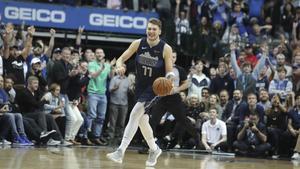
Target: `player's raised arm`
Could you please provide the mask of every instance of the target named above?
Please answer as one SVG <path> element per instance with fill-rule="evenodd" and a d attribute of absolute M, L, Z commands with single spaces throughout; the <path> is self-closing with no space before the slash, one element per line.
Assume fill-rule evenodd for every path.
<path fill-rule="evenodd" d="M 174 77 L 175 75 L 172 70 L 173 70 L 172 55 L 172 48 L 168 45 L 166 44 L 164 47 L 163 58 L 164 56 L 165 66 L 166 76 L 168 79 L 170 75 L 171 76 Z"/>
<path fill-rule="evenodd" d="M 119 74 L 124 74 L 125 72 L 125 68 L 123 66 L 124 63 L 133 56 L 133 54 L 137 51 L 141 40 L 139 39 L 134 41 L 130 44 L 130 45 L 126 51 L 124 51 L 122 55 L 117 59 L 116 64 L 116 72 Z"/>

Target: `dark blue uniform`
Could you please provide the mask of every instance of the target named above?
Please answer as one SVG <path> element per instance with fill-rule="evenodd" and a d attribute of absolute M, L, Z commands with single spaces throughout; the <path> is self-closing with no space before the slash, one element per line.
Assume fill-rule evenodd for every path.
<path fill-rule="evenodd" d="M 165 64 L 163 56 L 163 51 L 165 43 L 164 41 L 160 40 L 160 41 L 156 46 L 152 47 L 151 48 L 147 42 L 146 38 L 142 38 L 139 46 L 137 52 L 135 59 L 136 69 L 136 85 L 135 92 L 137 100 L 137 101 L 141 102 L 148 101 L 152 100 L 155 96 L 155 95 L 152 89 L 152 85 L 155 79 L 159 77 L 164 77 L 165 75 Z"/>

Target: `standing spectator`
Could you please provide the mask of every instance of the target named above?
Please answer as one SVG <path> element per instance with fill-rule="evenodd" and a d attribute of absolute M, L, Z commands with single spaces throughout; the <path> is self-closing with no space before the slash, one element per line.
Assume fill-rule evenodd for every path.
<path fill-rule="evenodd" d="M 270 82 L 269 91 L 270 95 L 279 94 L 281 99 L 284 100 L 286 99 L 288 93 L 292 91 L 293 87 L 293 86 L 292 82 L 287 79 L 286 78 L 286 74 L 287 72 L 285 68 L 284 67 L 280 67 L 277 69 L 278 75 L 278 79 L 275 79 Z"/>
<path fill-rule="evenodd" d="M 106 7 L 109 9 L 121 9 L 122 5 L 122 0 L 107 0 Z"/>
<path fill-rule="evenodd" d="M 107 63 L 105 63 L 105 54 L 103 50 L 104 49 L 98 48 L 95 52 L 96 56 L 96 60 L 89 63 L 88 68 L 91 78 L 88 87 L 87 92 L 88 90 L 88 112 L 87 116 L 88 122 L 88 130 L 91 130 L 94 137 L 93 142 L 98 145 L 104 145 L 108 144 L 104 141 L 105 140 L 101 141 L 100 138 L 102 132 L 102 128 L 104 123 L 107 106 L 107 98 L 105 94 L 106 90 L 107 79 L 110 73 L 111 69 L 111 65 Z M 93 128 L 92 127 L 92 123 L 94 123 Z"/>
<path fill-rule="evenodd" d="M 188 96 L 190 96 L 192 94 L 196 94 L 201 101 L 202 97 L 202 88 L 207 87 L 209 87 L 211 81 L 210 80 L 204 73 L 203 75 L 204 62 L 200 60 L 198 60 L 195 66 L 196 71 L 195 74 L 190 74 L 189 79 L 189 85 L 190 83 L 188 90 Z"/>
<path fill-rule="evenodd" d="M 176 0 L 175 15 L 175 22 L 177 38 L 177 42 L 176 44 L 182 49 L 186 51 L 187 51 L 188 48 L 186 47 L 189 47 L 189 39 L 188 41 L 189 36 L 192 32 L 191 31 L 189 19 L 190 14 L 190 10 L 191 0 L 186 1 L 188 2 L 187 10 L 180 10 L 180 6 L 181 0 Z"/>
<path fill-rule="evenodd" d="M 75 69 L 70 63 L 71 52 L 70 48 L 66 47 L 62 49 L 62 59 L 55 62 L 52 71 L 56 73 L 52 77 L 53 82 L 58 84 L 61 88 L 61 97 L 63 97 L 65 104 L 64 110 L 66 117 L 65 138 L 67 140 L 71 140 L 74 134 L 73 133 L 74 128 L 76 128 L 77 124 L 80 123 L 80 117 L 79 119 L 76 112 L 75 114 L 73 110 L 72 110 L 69 98 L 67 94 L 70 84 L 71 79 L 78 75 L 78 70 L 75 66 Z"/>
<path fill-rule="evenodd" d="M 283 28 L 283 30 L 290 36 L 288 37 L 293 37 L 291 36 L 292 34 L 293 25 L 295 13 L 295 8 L 292 3 L 293 2 L 287 2 L 289 3 L 284 3 L 283 7 L 282 5 L 281 16 L 281 24 Z"/>
<path fill-rule="evenodd" d="M 256 84 L 256 93 L 260 93 L 258 92 L 263 89 L 268 90 L 269 86 L 269 82 L 270 84 L 269 80 L 270 78 L 268 77 L 266 73 L 268 69 L 267 66 L 264 66 L 264 67 L 259 74 Z"/>
<path fill-rule="evenodd" d="M 32 76 L 36 76 L 39 80 L 39 87 L 38 91 L 39 89 L 42 93 L 46 93 L 44 92 L 48 89 L 47 82 L 45 76 L 42 75 L 42 64 L 40 59 L 36 57 L 34 57 L 31 61 L 30 65 L 31 65 L 29 70 L 28 71 L 26 77 L 26 79 L 27 81 L 28 77 Z"/>
<path fill-rule="evenodd" d="M 108 132 L 110 139 L 114 139 L 110 141 L 116 140 L 120 141 L 123 135 L 125 125 L 125 121 L 127 116 L 128 108 L 128 101 L 129 83 L 128 79 L 126 75 L 116 75 L 111 79 L 109 87 L 110 94 L 109 119 Z M 126 68 L 126 66 L 124 63 L 123 67 Z"/>
<path fill-rule="evenodd" d="M 286 58 L 284 54 L 280 53 L 276 55 L 276 59 L 277 65 L 275 66 L 277 69 L 278 70 L 279 67 L 284 67 L 286 71 L 286 76 L 285 76 L 286 78 L 291 79 L 292 77 L 292 67 L 286 64 Z M 274 77 L 274 79 L 278 79 L 279 78 L 278 71 L 277 72 L 276 70 Z M 273 66 L 272 64 L 271 66 Z"/>
<path fill-rule="evenodd" d="M 240 36 L 238 26 L 235 24 L 231 25 L 233 26 L 227 28 L 222 38 L 222 42 L 227 44 L 236 43 L 238 47 L 242 46 L 242 37 Z"/>
<path fill-rule="evenodd" d="M 10 35 L 11 37 L 14 30 L 12 26 L 6 26 L 6 29 L 4 35 L 3 33 L 4 45 L 4 53 L 3 58 L 4 70 L 4 74 L 7 75 L 14 77 L 15 81 L 14 86 L 17 90 L 22 89 L 25 87 L 25 83 L 26 75 L 28 68 L 27 63 L 26 65 L 26 60 L 31 50 L 32 44 L 33 35 L 36 29 L 32 26 L 27 29 L 26 41 L 25 42 L 24 49 L 19 53 L 15 47 L 11 47 L 9 46 L 10 40 Z"/>
<path fill-rule="evenodd" d="M 239 33 L 241 37 L 247 37 L 248 35 L 246 30 L 246 26 L 245 23 L 247 22 L 248 18 L 248 17 L 241 9 L 241 3 L 239 2 L 234 2 L 233 5 L 233 10 L 230 14 L 229 23 L 230 25 L 235 24 L 236 24 L 239 30 Z"/>
<path fill-rule="evenodd" d="M 284 146 L 279 146 L 284 144 L 282 144 L 282 138 L 285 138 L 284 133 L 286 131 L 287 127 L 287 110 L 283 104 L 281 104 L 280 100 L 280 96 L 277 94 L 273 96 L 272 101 L 272 107 L 266 110 L 267 122 L 266 124 L 268 128 L 269 137 L 269 141 L 272 146 L 273 156 L 274 158 L 278 158 L 280 148 Z"/>
<path fill-rule="evenodd" d="M 236 88 L 244 92 L 243 93 L 244 97 L 248 95 L 250 93 L 255 93 L 255 86 L 258 76 L 259 73 L 265 64 L 266 56 L 268 50 L 266 46 L 263 47 L 263 57 L 261 57 L 258 63 L 255 67 L 252 73 L 251 74 L 252 66 L 251 68 L 251 63 L 247 62 L 242 65 L 242 70 L 238 67 L 236 59 L 235 50 L 236 49 L 235 44 L 231 44 L 230 49 L 231 47 L 231 64 L 233 68 L 237 75 L 237 79 Z"/>
<path fill-rule="evenodd" d="M 41 71 L 43 78 L 47 79 L 47 70 L 46 66 L 48 62 L 52 52 L 54 45 L 55 33 L 57 32 L 53 29 L 50 29 L 50 33 L 51 37 L 49 43 L 49 45 L 47 51 L 45 51 L 45 47 L 46 48 L 42 40 L 37 40 L 34 45 L 33 48 L 33 54 L 29 55 L 26 59 L 27 64 L 29 70 L 31 67 L 31 63 L 33 58 L 37 58 L 40 59 L 41 67 Z"/>
<path fill-rule="evenodd" d="M 231 78 L 229 74 L 228 65 L 224 62 L 220 61 L 219 64 L 218 69 L 218 73 L 216 77 L 217 78 L 212 79 L 210 87 L 210 92 L 213 94 L 218 94 L 222 91 L 220 90 L 227 90 L 230 95 L 231 98 L 234 88 L 234 82 L 232 78 Z"/>
<path fill-rule="evenodd" d="M 50 58 L 46 66 L 47 78 L 48 85 L 51 85 L 52 83 L 53 72 L 52 70 L 55 62 L 61 59 L 62 55 L 61 54 L 61 49 L 59 48 L 55 48 L 52 55 L 51 60 Z"/>
<path fill-rule="evenodd" d="M 247 1 L 249 8 L 249 17 L 252 18 L 250 17 L 255 17 L 259 19 L 261 19 L 261 15 L 263 8 L 263 7 L 265 0 L 248 0 L 248 3 Z"/>
<path fill-rule="evenodd" d="M 202 131 L 201 129 L 202 137 L 202 143 L 204 146 L 206 150 L 211 151 L 219 148 L 223 151 L 226 151 L 227 131 L 225 122 L 222 121 L 217 118 L 218 114 L 218 113 L 217 109 L 213 108 L 209 110 L 209 113 L 210 117 L 208 121 L 204 122 L 204 123 L 202 126 Z"/>

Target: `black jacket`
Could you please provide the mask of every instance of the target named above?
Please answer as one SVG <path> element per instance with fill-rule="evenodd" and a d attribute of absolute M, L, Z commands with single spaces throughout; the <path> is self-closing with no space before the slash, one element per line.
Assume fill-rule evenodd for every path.
<path fill-rule="evenodd" d="M 26 88 L 25 88 L 19 92 L 17 92 L 16 98 L 16 102 L 18 105 L 21 113 L 31 113 L 41 111 L 43 110 L 43 105 L 47 102 L 45 101 L 41 101 L 41 97 L 42 97 L 41 93 L 38 91 L 35 92 L 34 95 Z"/>
<path fill-rule="evenodd" d="M 55 61 L 55 62 L 52 69 L 52 78 L 51 78 L 53 83 L 56 83 L 60 85 L 61 89 L 61 93 L 63 94 L 67 94 L 67 90 L 69 86 L 70 80 L 69 72 L 73 69 L 72 65 L 68 63 L 66 65 L 65 62 L 62 60 L 58 60 L 60 61 Z"/>

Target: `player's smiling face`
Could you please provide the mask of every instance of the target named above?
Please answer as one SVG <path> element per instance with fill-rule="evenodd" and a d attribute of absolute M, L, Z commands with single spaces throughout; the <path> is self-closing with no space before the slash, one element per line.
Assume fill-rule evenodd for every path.
<path fill-rule="evenodd" d="M 159 26 L 151 23 L 148 23 L 146 32 L 148 40 L 153 41 L 157 40 L 158 39 L 160 34 L 161 34 L 161 30 L 160 30 Z"/>

